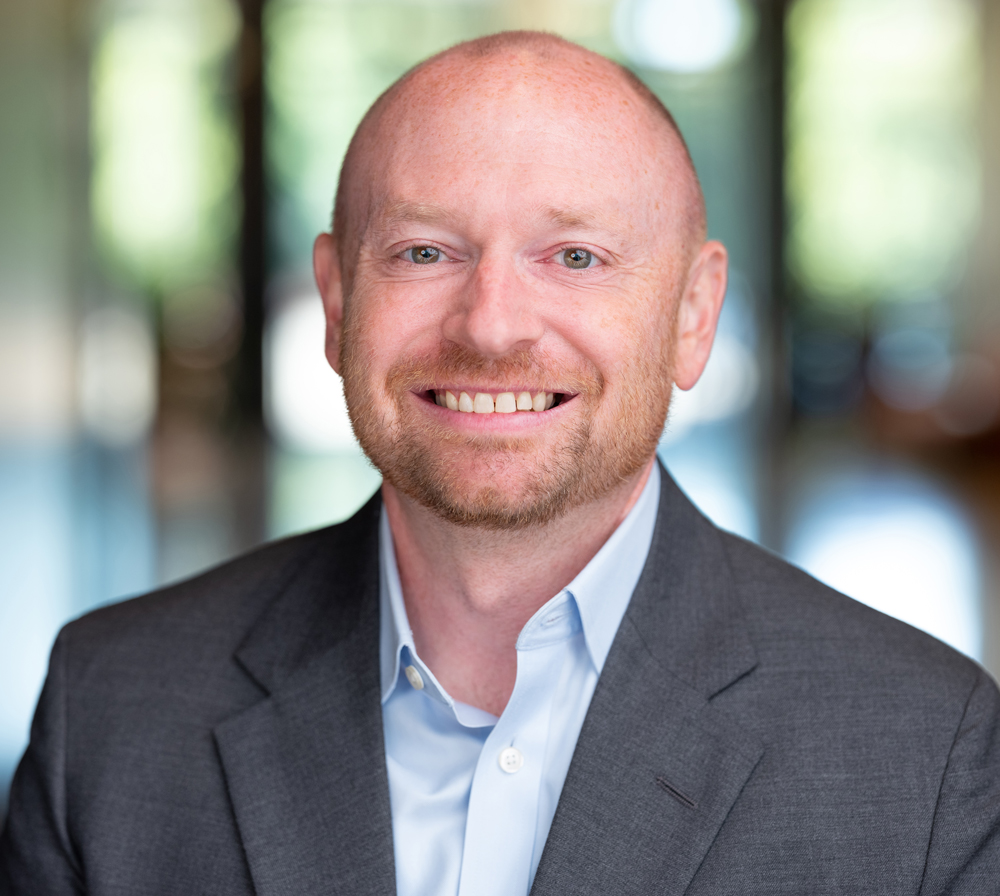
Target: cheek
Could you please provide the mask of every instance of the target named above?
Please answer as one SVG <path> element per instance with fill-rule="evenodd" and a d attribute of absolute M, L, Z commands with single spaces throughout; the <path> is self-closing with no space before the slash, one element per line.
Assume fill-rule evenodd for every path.
<path fill-rule="evenodd" d="M 341 374 L 344 380 L 345 393 L 349 399 L 361 400 L 370 403 L 373 393 L 378 391 L 375 383 L 382 377 L 387 366 L 384 354 L 387 348 L 384 340 L 378 338 L 377 314 L 373 314 L 374 308 L 367 298 L 354 294 L 345 307 L 344 321 L 341 350 Z"/>
<path fill-rule="evenodd" d="M 672 328 L 671 304 L 663 299 L 649 300 L 650 292 L 640 293 L 615 295 L 612 300 L 595 303 L 588 313 L 575 315 L 560 325 L 564 338 L 579 352 L 587 357 L 601 372 L 610 386 L 620 379 L 634 380 L 639 371 L 658 377 L 661 370 L 668 366 Z"/>
<path fill-rule="evenodd" d="M 345 310 L 344 340 L 351 355 L 363 359 L 366 367 L 373 372 L 384 371 L 403 355 L 420 330 L 420 316 L 407 310 L 404 296 L 395 297 L 376 290 L 366 290 L 353 293 Z"/>

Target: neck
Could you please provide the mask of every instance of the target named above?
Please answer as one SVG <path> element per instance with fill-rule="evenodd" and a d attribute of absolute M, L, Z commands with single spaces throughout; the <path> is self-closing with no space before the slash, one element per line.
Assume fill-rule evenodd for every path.
<path fill-rule="evenodd" d="M 491 531 L 451 524 L 399 492 L 388 482 L 383 484 L 383 498 L 393 535 L 404 600 L 418 654 L 453 698 L 499 716 L 508 702 L 516 680 L 517 662 L 516 643 L 519 633 L 535 612 L 577 576 L 629 513 L 642 491 L 655 460 L 651 459 L 639 472 L 598 501 L 576 508 L 545 525 L 517 531 Z"/>

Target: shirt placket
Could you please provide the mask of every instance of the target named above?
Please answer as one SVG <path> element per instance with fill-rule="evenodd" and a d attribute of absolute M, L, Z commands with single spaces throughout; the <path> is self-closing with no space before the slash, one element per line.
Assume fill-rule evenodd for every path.
<path fill-rule="evenodd" d="M 535 841 L 538 807 L 553 701 L 562 666 L 567 657 L 566 643 L 579 627 L 578 619 L 572 620 L 564 602 L 537 620 L 534 630 L 526 629 L 519 640 L 517 678 L 511 699 L 483 747 L 472 779 L 458 896 L 508 896 L 519 893 L 527 894 Z"/>

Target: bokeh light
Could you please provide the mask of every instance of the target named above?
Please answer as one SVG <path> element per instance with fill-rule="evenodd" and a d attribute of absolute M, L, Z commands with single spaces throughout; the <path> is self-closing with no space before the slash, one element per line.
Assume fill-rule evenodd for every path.
<path fill-rule="evenodd" d="M 789 51 L 788 146 L 786 181 L 789 197 L 789 258 L 792 271 L 812 300 L 867 306 L 886 297 L 906 299 L 913 295 L 950 288 L 961 271 L 979 212 L 980 170 L 975 140 L 980 64 L 976 4 L 970 0 L 798 0 L 788 18 Z"/>
<path fill-rule="evenodd" d="M 109 3 L 104 10 L 106 23 L 96 51 L 92 74 L 93 210 L 98 238 L 110 260 L 132 279 L 144 286 L 161 287 L 190 282 L 219 264 L 229 250 L 236 223 L 229 200 L 237 175 L 237 147 L 233 121 L 219 97 L 218 71 L 233 47 L 237 31 L 237 14 L 232 0 L 148 0 L 142 3 Z"/>
<path fill-rule="evenodd" d="M 799 507 L 785 554 L 795 563 L 833 587 L 881 611 L 925 630 L 973 658 L 982 659 L 982 634 L 980 566 L 973 531 L 961 510 L 932 484 L 915 477 L 896 474 L 865 475 L 858 472 L 833 478 L 811 495 Z"/>
<path fill-rule="evenodd" d="M 270 429 L 282 446 L 301 452 L 349 452 L 360 451 L 352 431 L 340 378 L 327 363 L 324 353 L 325 322 L 319 296 L 312 290 L 305 290 L 286 299 L 271 317 L 265 338 L 265 410 Z"/>
<path fill-rule="evenodd" d="M 98 440 L 113 448 L 136 443 L 147 434 L 155 416 L 157 397 L 157 370 L 154 343 L 148 321 L 134 309 L 112 306 L 95 310 L 85 317 L 80 340 L 78 385 L 80 414 L 84 428 Z"/>
<path fill-rule="evenodd" d="M 689 74 L 711 71 L 731 59 L 747 44 L 752 16 L 747 5 L 737 0 L 622 0 L 616 8 L 614 23 L 616 40 L 631 62 L 638 66 L 655 70 Z"/>

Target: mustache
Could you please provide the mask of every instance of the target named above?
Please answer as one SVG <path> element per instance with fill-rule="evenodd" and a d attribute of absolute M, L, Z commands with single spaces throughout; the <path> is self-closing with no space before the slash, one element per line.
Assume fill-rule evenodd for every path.
<path fill-rule="evenodd" d="M 499 386 L 511 383 L 536 384 L 549 390 L 575 394 L 597 395 L 604 389 L 604 378 L 592 363 L 585 361 L 573 368 L 568 368 L 564 362 L 557 362 L 535 348 L 518 350 L 497 358 L 486 357 L 464 346 L 450 344 L 442 346 L 433 353 L 397 362 L 388 372 L 386 384 L 393 391 L 407 391 L 430 388 L 445 382 L 495 383 Z"/>

